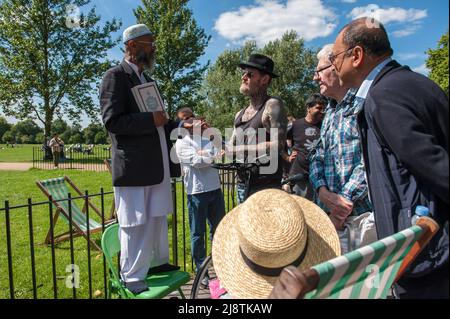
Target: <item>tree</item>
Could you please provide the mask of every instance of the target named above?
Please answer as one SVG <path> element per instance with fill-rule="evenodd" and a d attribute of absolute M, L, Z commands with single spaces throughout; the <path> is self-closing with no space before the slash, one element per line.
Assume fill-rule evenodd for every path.
<path fill-rule="evenodd" d="M 138 22 L 146 24 L 155 35 L 157 40 L 157 55 L 155 71 L 152 76 L 158 83 L 169 114 L 173 115 L 178 107 L 194 104 L 198 97 L 196 93 L 201 85 L 201 80 L 209 64 L 201 67 L 198 60 L 204 53 L 210 39 L 202 28 L 198 27 L 191 10 L 187 7 L 188 0 L 143 0 L 141 5 L 134 12 Z"/>
<path fill-rule="evenodd" d="M 269 90 L 269 95 L 280 97 L 284 102 L 287 112 L 297 117 L 305 116 L 305 100 L 313 93 L 318 91 L 317 85 L 312 81 L 314 69 L 317 63 L 316 52 L 306 48 L 303 39 L 299 38 L 295 32 L 291 31 L 286 33 L 279 39 L 269 43 L 262 48 L 258 48 L 255 42 L 246 42 L 243 47 L 233 50 L 227 50 L 219 56 L 215 64 L 210 67 L 207 73 L 203 88 L 201 92 L 206 99 L 197 107 L 196 112 L 206 116 L 207 120 L 212 126 L 222 130 L 227 127 L 232 128 L 236 112 L 249 104 L 248 99 L 239 92 L 241 81 L 241 73 L 238 67 L 239 62 L 248 60 L 250 54 L 258 52 L 269 56 L 275 61 L 275 71 L 280 77 L 272 80 Z"/>
<path fill-rule="evenodd" d="M 11 129 L 12 125 L 7 122 L 6 118 L 2 117 L 0 117 L 0 141 L 1 141 L 3 136 L 5 132 L 9 131 Z"/>
<path fill-rule="evenodd" d="M 39 132 L 41 133 L 37 133 L 35 137 L 34 143 L 37 144 L 44 144 L 45 140 L 45 136 L 43 132 Z"/>
<path fill-rule="evenodd" d="M 57 119 L 53 122 L 52 127 L 52 132 L 57 134 L 60 135 L 67 131 L 69 128 L 68 124 L 65 121 L 61 119 Z"/>
<path fill-rule="evenodd" d="M 70 136 L 68 140 L 70 142 L 68 143 L 74 144 L 83 143 L 83 138 L 81 134 L 82 133 L 77 133 L 75 134 Z"/>
<path fill-rule="evenodd" d="M 0 88 L 0 105 L 2 105 L 4 114 L 14 116 L 20 119 L 31 118 L 39 120 L 45 126 L 45 135 L 50 137 L 53 118 L 63 114 L 74 120 L 78 120 L 83 112 L 94 119 L 98 114 L 98 109 L 93 100 L 102 74 L 111 66 L 112 62 L 107 59 L 107 51 L 117 44 L 119 40 L 112 40 L 110 34 L 120 29 L 121 23 L 114 19 L 105 23 L 103 27 L 98 25 L 100 18 L 92 8 L 87 14 L 78 14 L 79 8 L 88 4 L 91 0 L 2 0 L 0 4 Z"/>
<path fill-rule="evenodd" d="M 42 130 L 33 120 L 29 119 L 22 121 L 15 124 L 11 129 L 11 131 L 17 142 L 21 142 L 26 141 L 26 143 L 33 143 L 36 139 L 36 135 L 41 132 L 42 132 Z"/>
<path fill-rule="evenodd" d="M 431 70 L 429 76 L 431 80 L 435 81 L 449 96 L 449 51 L 448 47 L 449 39 L 449 31 L 447 31 L 441 38 L 438 44 L 438 48 L 434 50 L 430 48 L 427 52 L 429 56 L 426 62 L 427 68 Z"/>
<path fill-rule="evenodd" d="M 4 143 L 13 143 L 15 142 L 15 138 L 12 132 L 10 131 L 8 131 L 4 133 L 2 139 Z"/>
<path fill-rule="evenodd" d="M 97 144 L 107 144 L 107 133 L 104 131 L 99 131 L 101 132 L 97 132 L 96 136 L 95 134 L 94 143 Z"/>
<path fill-rule="evenodd" d="M 76 123 L 71 126 L 69 126 L 67 125 L 66 129 L 62 134 L 61 132 L 60 136 L 63 141 L 67 141 L 69 143 L 83 143 L 83 139 L 81 133 L 81 125 L 77 123 Z M 76 138 L 77 142 L 70 142 L 71 138 L 75 135 L 76 135 L 80 136 Z"/>
<path fill-rule="evenodd" d="M 317 64 L 316 51 L 306 48 L 303 39 L 297 37 L 296 32 L 292 31 L 284 34 L 281 39 L 276 40 L 267 44 L 261 52 L 269 56 L 274 60 L 277 71 L 280 77 L 272 81 L 271 87 L 270 91 L 272 95 L 280 97 L 283 101 L 286 108 L 287 112 L 297 118 L 306 116 L 305 102 L 311 94 L 318 92 L 318 87 L 313 81 L 314 70 Z"/>
<path fill-rule="evenodd" d="M 87 144 L 94 144 L 95 142 L 95 138 L 97 134 L 97 133 L 102 132 L 105 130 L 103 126 L 95 123 L 91 123 L 82 131 L 84 138 L 84 142 Z"/>

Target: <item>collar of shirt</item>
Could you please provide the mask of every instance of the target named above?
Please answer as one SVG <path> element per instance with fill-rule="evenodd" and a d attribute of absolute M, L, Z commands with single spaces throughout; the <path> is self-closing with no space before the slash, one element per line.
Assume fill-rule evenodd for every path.
<path fill-rule="evenodd" d="M 388 63 L 392 61 L 392 57 L 388 57 L 375 67 L 369 74 L 363 82 L 358 91 L 356 95 L 359 98 L 365 99 L 367 96 L 369 90 L 374 80 L 379 73 Z"/>
<path fill-rule="evenodd" d="M 146 83 L 147 81 L 144 76 L 143 71 L 140 75 L 139 72 L 138 66 L 131 62 L 125 59 L 125 60 L 135 72 L 139 79 L 140 79 L 141 83 Z"/>

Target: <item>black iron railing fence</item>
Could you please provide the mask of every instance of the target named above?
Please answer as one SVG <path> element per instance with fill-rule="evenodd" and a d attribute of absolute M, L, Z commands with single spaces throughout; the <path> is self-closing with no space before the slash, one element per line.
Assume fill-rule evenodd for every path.
<path fill-rule="evenodd" d="M 11 206 L 9 201 L 4 201 L 4 207 L 0 207 L 0 299 L 64 299 L 68 298 L 79 299 L 106 298 L 108 275 L 105 259 L 92 242 L 100 246 L 101 235 L 108 224 L 115 221 L 110 219 L 110 209 L 113 204 L 113 192 L 101 189 L 99 193 L 91 194 L 86 191 L 83 196 L 73 197 L 69 194 L 64 200 L 55 201 L 50 197 L 48 201 L 34 202 L 30 199 L 22 205 Z M 191 256 L 188 217 L 184 185 L 180 179 L 172 179 L 172 190 L 174 205 L 173 215 L 169 216 L 169 242 L 171 253 L 170 262 L 181 266 L 183 270 L 190 271 L 194 268 Z M 235 175 L 231 172 L 221 171 L 222 190 L 227 211 L 235 207 Z M 85 215 L 87 228 L 83 236 L 73 230 L 78 221 L 74 220 L 72 207 L 85 205 Z M 58 202 L 64 202 L 69 209 L 66 221 L 55 221 Z M 91 218 L 101 224 L 101 231 L 91 235 L 90 222 Z M 67 231 L 67 241 L 55 242 L 58 232 Z M 101 217 L 91 213 L 88 202 L 92 202 L 99 209 Z M 208 253 L 210 250 L 210 240 L 206 238 Z M 47 232 L 50 239 L 46 245 L 44 243 Z"/>
<path fill-rule="evenodd" d="M 73 169 L 82 170 L 101 171 L 106 170 L 103 160 L 111 158 L 111 148 L 105 145 L 91 145 L 89 146 L 85 146 L 75 147 L 71 146 L 65 147 L 61 154 L 58 167 L 61 169 Z M 33 168 L 42 169 L 52 169 L 54 166 L 52 153 L 48 147 L 45 148 L 41 146 L 42 147 L 33 147 L 33 152 L 32 156 Z"/>

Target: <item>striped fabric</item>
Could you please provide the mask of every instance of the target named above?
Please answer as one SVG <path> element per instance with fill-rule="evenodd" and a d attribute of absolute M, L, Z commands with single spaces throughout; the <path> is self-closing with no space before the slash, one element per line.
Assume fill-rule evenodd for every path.
<path fill-rule="evenodd" d="M 399 270 L 403 260 L 410 250 L 415 242 L 419 239 L 422 232 L 422 228 L 418 226 L 413 226 L 403 231 L 341 256 L 313 267 L 319 274 L 320 280 L 316 289 L 305 296 L 305 299 L 385 299 L 392 285 Z"/>
<path fill-rule="evenodd" d="M 64 178 L 57 178 L 41 181 L 41 183 L 46 189 L 52 197 L 64 211 L 60 216 L 68 223 L 70 204 L 68 200 L 69 189 L 68 189 Z M 78 226 L 83 232 L 87 232 L 87 217 L 77 205 L 75 201 L 71 200 L 72 218 L 72 222 Z M 91 231 L 98 228 L 102 228 L 101 224 L 90 218 L 89 221 L 89 230 Z"/>

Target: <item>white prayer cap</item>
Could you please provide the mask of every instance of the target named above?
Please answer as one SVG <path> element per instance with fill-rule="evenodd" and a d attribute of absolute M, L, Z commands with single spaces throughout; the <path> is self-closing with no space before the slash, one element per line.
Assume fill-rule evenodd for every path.
<path fill-rule="evenodd" d="M 139 24 L 131 26 L 124 30 L 123 35 L 123 43 L 125 43 L 133 39 L 146 35 L 153 35 L 151 31 L 149 29 L 145 24 Z"/>

